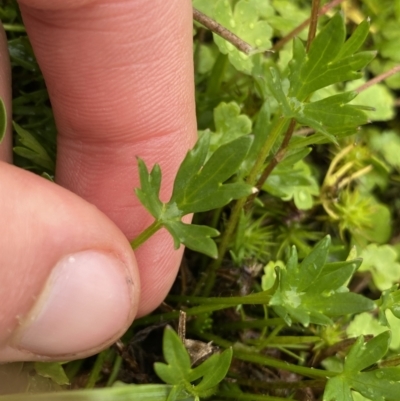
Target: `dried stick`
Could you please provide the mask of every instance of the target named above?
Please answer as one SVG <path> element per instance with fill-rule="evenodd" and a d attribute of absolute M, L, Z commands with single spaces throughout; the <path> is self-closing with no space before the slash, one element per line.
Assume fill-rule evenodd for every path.
<path fill-rule="evenodd" d="M 380 82 L 386 79 L 395 74 L 400 72 L 400 65 L 394 67 L 388 71 L 381 74 L 368 81 L 356 89 L 354 90 L 358 93 L 359 93 Z"/>
<path fill-rule="evenodd" d="M 309 27 L 307 43 L 306 50 L 308 52 L 310 48 L 312 42 L 315 36 L 317 28 L 318 18 L 319 14 L 320 0 L 313 0 L 312 3 L 312 11 L 310 21 L 310 27 Z"/>
<path fill-rule="evenodd" d="M 229 42 L 233 45 L 240 51 L 248 55 L 249 55 L 255 52 L 255 49 L 249 44 L 240 38 L 232 32 L 217 22 L 213 19 L 209 17 L 195 8 L 193 8 L 193 19 L 201 24 L 207 28 L 214 33 L 220 36 Z"/>
<path fill-rule="evenodd" d="M 310 17 L 297 27 L 294 29 L 283 38 L 276 42 L 274 46 L 273 46 L 271 50 L 275 51 L 279 50 L 287 43 L 301 32 L 310 24 L 312 17 Z M 324 15 L 330 10 L 336 6 L 340 4 L 346 0 L 332 0 L 332 1 L 321 8 L 319 14 L 318 12 L 318 16 L 320 16 Z"/>

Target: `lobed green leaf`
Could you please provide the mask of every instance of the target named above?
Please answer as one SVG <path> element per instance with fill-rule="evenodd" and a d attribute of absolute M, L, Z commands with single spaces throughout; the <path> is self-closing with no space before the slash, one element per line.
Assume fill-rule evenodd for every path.
<path fill-rule="evenodd" d="M 161 171 L 159 165 L 155 165 L 150 173 L 149 172 L 146 165 L 142 159 L 138 158 L 139 176 L 140 180 L 141 188 L 136 188 L 135 192 L 140 201 L 151 214 L 151 215 L 157 219 L 161 216 L 163 207 L 162 203 L 159 199 L 159 193 L 161 181 Z"/>
<path fill-rule="evenodd" d="M 191 169 L 191 177 L 185 180 L 185 187 L 179 186 L 179 191 L 174 189 L 173 194 L 169 203 L 175 203 L 182 212 L 184 214 L 195 212 L 201 212 L 221 207 L 234 199 L 252 194 L 252 186 L 243 183 L 227 184 L 222 184 L 237 171 L 247 154 L 252 142 L 252 138 L 245 136 L 237 139 L 219 147 L 205 164 L 194 174 L 194 169 Z"/>
<path fill-rule="evenodd" d="M 356 54 L 353 53 L 359 49 L 368 32 L 369 23 L 366 21 L 361 25 L 345 43 L 345 36 L 346 34 L 344 20 L 342 15 L 339 13 L 334 16 L 315 38 L 310 47 L 309 53 L 305 56 L 305 51 L 301 49 L 302 44 L 299 40 L 295 41 L 294 48 L 294 62 L 291 66 L 291 73 L 290 77 L 291 85 L 289 92 L 289 96 L 293 96 L 303 102 L 309 94 L 319 89 L 338 82 L 342 82 L 356 79 L 361 77 L 359 70 L 367 65 L 375 56 L 376 52 L 363 52 Z"/>
<path fill-rule="evenodd" d="M 179 385 L 186 380 L 191 367 L 190 357 L 183 343 L 175 331 L 170 327 L 165 327 L 163 339 L 163 354 L 168 365 L 157 363 L 155 365 L 155 370 L 157 375 L 161 374 L 160 378 L 169 384 Z"/>
<path fill-rule="evenodd" d="M 15 146 L 13 149 L 15 153 L 33 162 L 39 166 L 44 168 L 49 171 L 53 172 L 55 167 L 53 161 L 49 155 L 46 150 L 36 138 L 30 132 L 14 122 L 13 125 L 15 132 L 16 130 L 19 145 Z M 1 122 L 1 116 L 0 117 L 0 124 Z M 0 142 L 1 140 L 1 134 L 0 136 Z"/>
<path fill-rule="evenodd" d="M 174 245 L 175 249 L 179 248 L 180 244 L 183 244 L 190 249 L 207 255 L 212 258 L 216 258 L 218 255 L 218 250 L 216 244 L 211 238 L 219 235 L 219 232 L 215 229 L 210 227 L 191 224 L 186 224 L 180 221 L 169 221 L 165 223 L 165 227 L 174 238 Z"/>
<path fill-rule="evenodd" d="M 317 244 L 308 256 L 298 266 L 296 248 L 292 248 L 290 256 L 286 264 L 286 268 L 277 267 L 277 279 L 279 284 L 269 303 L 278 315 L 282 317 L 289 325 L 293 319 L 305 325 L 312 323 L 326 325 L 332 323 L 331 317 L 335 317 L 372 310 L 376 307 L 373 301 L 358 294 L 348 292 L 345 286 L 361 263 L 359 259 L 344 262 L 326 263 L 331 239 L 327 236 Z"/>
<path fill-rule="evenodd" d="M 353 372 L 358 372 L 364 370 L 383 358 L 386 354 L 389 348 L 391 335 L 389 331 L 385 331 L 364 344 L 364 336 L 360 336 L 350 350 L 346 358 L 344 369 L 344 373 Z"/>
<path fill-rule="evenodd" d="M 200 383 L 195 386 L 195 391 L 199 393 L 206 390 L 210 389 L 218 385 L 225 377 L 229 370 L 233 354 L 231 347 L 220 354 L 215 354 L 210 357 L 199 366 L 193 370 L 192 374 L 198 377 L 203 377 Z"/>
<path fill-rule="evenodd" d="M 363 336 L 360 336 L 350 350 L 345 360 L 343 370 L 338 376 L 329 379 L 323 397 L 323 401 L 354 401 L 350 390 L 354 390 L 370 400 L 383 401 L 393 401 L 397 400 L 400 389 L 400 367 L 395 367 L 381 368 L 365 371 L 364 370 L 374 365 L 386 355 L 388 351 L 390 342 L 390 331 L 385 331 L 369 341 L 365 343 Z"/>

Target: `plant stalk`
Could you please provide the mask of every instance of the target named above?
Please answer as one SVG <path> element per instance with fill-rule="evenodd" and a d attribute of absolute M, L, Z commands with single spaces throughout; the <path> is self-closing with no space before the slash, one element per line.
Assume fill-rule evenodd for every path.
<path fill-rule="evenodd" d="M 108 358 L 110 354 L 111 349 L 106 349 L 98 354 L 95 361 L 93 368 L 92 368 L 87 382 L 85 386 L 86 389 L 90 389 L 94 388 L 97 382 L 98 381 L 99 381 L 102 368 L 105 362 Z"/>
<path fill-rule="evenodd" d="M 171 301 L 184 302 L 193 303 L 201 305 L 225 305 L 236 306 L 244 304 L 256 305 L 257 304 L 268 304 L 270 299 L 271 295 L 268 290 L 261 292 L 245 296 L 231 297 L 206 297 L 184 296 L 178 296 L 170 295 L 167 299 Z"/>
<path fill-rule="evenodd" d="M 130 244 L 133 250 L 135 250 L 160 229 L 161 229 L 163 225 L 158 221 L 154 221 L 151 225 L 138 235 L 135 239 L 130 242 Z"/>
<path fill-rule="evenodd" d="M 284 47 L 285 44 L 295 37 L 300 33 L 309 25 L 311 21 L 311 17 L 310 17 L 290 32 L 284 37 L 275 43 L 271 50 L 276 52 L 277 51 Z M 328 11 L 342 3 L 342 2 L 346 0 L 334 0 L 322 7 L 318 15 L 320 16 L 325 15 Z"/>
<path fill-rule="evenodd" d="M 313 0 L 312 3 L 312 8 L 310 22 L 310 27 L 309 27 L 307 43 L 307 44 L 306 48 L 307 54 L 309 50 L 312 42 L 315 37 L 317 26 L 319 14 L 320 0 Z"/>
<path fill-rule="evenodd" d="M 390 77 L 391 76 L 400 72 L 400 65 L 398 65 L 387 71 L 373 78 L 362 85 L 355 89 L 356 92 L 359 93 L 380 82 Z"/>
<path fill-rule="evenodd" d="M 253 394 L 241 392 L 233 391 L 219 391 L 217 394 L 219 397 L 226 398 L 230 400 L 241 400 L 262 401 L 287 401 L 287 398 L 286 398 L 256 394 Z"/>
<path fill-rule="evenodd" d="M 254 53 L 255 49 L 248 43 L 243 40 L 231 31 L 224 27 L 216 21 L 193 7 L 193 19 L 201 24 L 207 28 L 214 33 L 226 40 L 234 46 L 240 51 L 247 55 Z"/>
<path fill-rule="evenodd" d="M 195 291 L 195 295 L 201 292 L 201 288 L 204 286 L 203 296 L 208 296 L 215 282 L 216 276 L 216 272 L 219 268 L 226 253 L 238 223 L 241 212 L 247 201 L 247 198 L 242 198 L 237 201 L 233 208 L 225 230 L 220 241 L 218 258 L 213 261 L 209 266 L 206 273 L 201 278 Z M 275 123 L 268 137 L 261 150 L 255 163 L 246 180 L 247 183 L 254 186 L 265 161 L 265 160 L 270 153 L 276 141 L 279 137 L 288 120 L 289 119 L 280 116 Z"/>
<path fill-rule="evenodd" d="M 210 341 L 225 348 L 233 347 L 233 356 L 238 359 L 245 361 L 276 368 L 281 369 L 312 378 L 322 378 L 335 377 L 339 373 L 330 371 L 311 368 L 296 365 L 273 358 L 258 354 L 235 349 L 234 344 L 215 335 L 208 333 L 197 333 L 200 337 L 207 341 Z"/>
<path fill-rule="evenodd" d="M 296 124 L 296 120 L 292 119 L 288 128 L 286 132 L 282 143 L 278 151 L 270 162 L 266 167 L 263 172 L 256 184 L 256 189 L 260 190 L 274 169 L 283 158 L 286 152 L 286 149 L 289 144 L 291 138 L 293 134 Z M 253 202 L 257 195 L 256 193 L 249 196 L 246 203 L 245 208 L 246 212 L 250 209 Z"/>

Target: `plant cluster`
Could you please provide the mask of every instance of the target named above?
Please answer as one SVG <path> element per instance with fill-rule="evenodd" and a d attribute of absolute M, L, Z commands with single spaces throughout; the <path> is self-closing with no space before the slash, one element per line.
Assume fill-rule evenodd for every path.
<path fill-rule="evenodd" d="M 147 166 L 138 154 L 140 188 L 135 189 L 136 196 L 154 219 L 154 223 L 130 243 L 135 250 L 161 227 L 169 231 L 177 248 L 182 244 L 188 248 L 178 281 L 166 301 L 170 308 L 137 320 L 122 339 L 123 349 L 109 348 L 92 360 L 57 364 L 25 365 L 58 386 L 57 391 L 68 382 L 77 383 L 90 370 L 85 390 L 41 395 L 15 395 L 0 399 L 165 400 L 233 399 L 250 400 L 396 401 L 400 392 L 400 304 L 399 222 L 400 144 L 399 125 L 395 115 L 395 95 L 400 86 L 399 48 L 400 0 L 331 1 L 322 7 L 316 33 L 319 1 L 257 0 L 192 0 L 196 11 L 194 29 L 194 55 L 199 140 L 183 160 L 175 180 L 171 199 L 165 203 L 158 198 L 163 176 L 159 165 Z M 0 17 L 5 20 L 16 83 L 14 98 L 16 163 L 51 178 L 55 160 L 55 131 L 43 83 L 13 0 L 0 7 Z M 181 309 L 188 315 L 186 333 L 198 343 L 219 346 L 201 363 L 191 361 L 191 344 L 164 324 L 177 318 Z M 164 329 L 162 349 L 146 352 L 146 339 L 152 336 L 161 343 L 160 329 Z M 311 15 L 309 33 L 296 27 Z M 193 225 L 182 222 L 182 216 L 196 212 Z M 154 369 L 137 362 L 144 359 L 154 363 Z M 107 388 L 93 390 L 95 384 Z M 339 4 L 343 12 L 334 11 Z"/>

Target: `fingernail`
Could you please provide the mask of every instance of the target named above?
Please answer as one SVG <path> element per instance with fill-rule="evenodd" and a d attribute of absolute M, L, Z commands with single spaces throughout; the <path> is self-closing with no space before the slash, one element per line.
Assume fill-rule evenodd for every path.
<path fill-rule="evenodd" d="M 60 260 L 54 268 L 41 295 L 28 316 L 23 319 L 22 326 L 17 337 L 17 347 L 38 355 L 47 356 L 73 355 L 100 347 L 108 342 L 129 324 L 131 301 L 132 284 L 128 271 L 123 263 L 109 254 L 93 251 L 86 251 L 67 256 Z"/>

